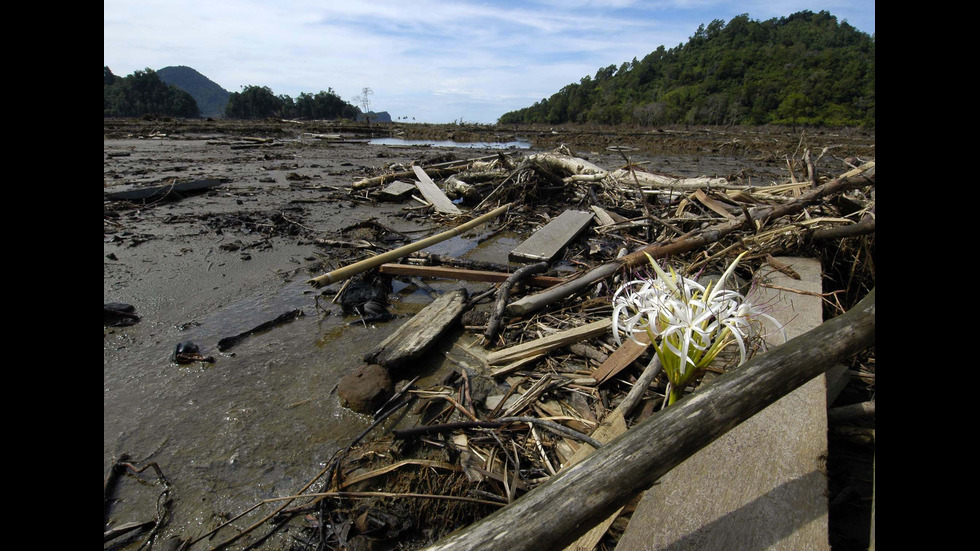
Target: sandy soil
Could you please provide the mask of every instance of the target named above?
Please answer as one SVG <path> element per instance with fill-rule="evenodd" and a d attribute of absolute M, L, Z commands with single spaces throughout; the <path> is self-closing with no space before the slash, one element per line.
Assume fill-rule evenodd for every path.
<path fill-rule="evenodd" d="M 482 149 L 392 148 L 355 141 L 380 136 L 490 141 L 529 140 L 536 151 L 564 143 L 602 167 L 622 166 L 624 155 L 606 148 L 612 145 L 634 148 L 624 154 L 656 171 L 685 176 L 718 176 L 762 183 L 787 178 L 786 155 L 799 155 L 801 133 L 783 129 L 691 129 L 627 130 L 407 125 L 359 127 L 321 123 L 137 120 L 104 121 L 104 193 L 215 177 L 226 182 L 204 194 L 146 205 L 104 200 L 104 302 L 131 303 L 142 320 L 134 326 L 104 329 L 104 470 L 124 452 L 141 461 L 156 461 L 173 485 L 173 516 L 163 535 L 196 536 L 260 500 L 295 493 L 322 468 L 332 453 L 371 422 L 339 406 L 334 387 L 341 376 L 360 365 L 362 355 L 404 321 L 404 316 L 385 324 L 354 325 L 305 281 L 347 261 L 355 253 L 348 247 L 315 245 L 314 239 L 378 239 L 378 235 L 346 227 L 370 219 L 417 239 L 445 228 L 399 204 L 375 203 L 349 193 L 350 184 L 389 165 L 449 154 L 465 159 L 494 152 Z M 820 166 L 830 172 L 843 172 L 843 156 L 874 156 L 874 133 L 857 131 L 835 132 L 807 133 L 801 142 L 815 152 L 830 147 Z M 120 486 L 111 516 L 114 524 L 152 519 L 159 488 L 129 483 Z M 480 231 L 437 247 L 436 252 L 501 262 L 520 235 L 500 235 L 477 247 Z M 287 325 L 252 337 L 225 354 L 216 349 L 217 342 L 294 309 L 302 309 L 306 315 Z M 396 284 L 395 314 L 411 314 L 428 302 L 427 295 L 412 285 Z M 176 365 L 169 360 L 176 343 L 191 340 L 216 362 Z M 274 142 L 247 148 L 232 147 L 243 136 L 276 138 Z M 317 134 L 343 134 L 346 143 L 314 139 Z M 449 289 L 459 284 L 431 283 L 434 288 Z"/>

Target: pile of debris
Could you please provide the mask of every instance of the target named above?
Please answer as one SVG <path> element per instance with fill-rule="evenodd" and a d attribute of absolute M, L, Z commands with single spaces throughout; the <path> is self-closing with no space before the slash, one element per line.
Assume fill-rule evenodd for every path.
<path fill-rule="evenodd" d="M 352 278 L 410 277 L 455 279 L 491 283 L 484 292 L 454 291 L 441 295 L 366 355 L 364 366 L 340 385 L 341 395 L 374 372 L 378 379 L 353 407 L 375 415 L 376 423 L 331 460 L 323 472 L 289 500 L 281 500 L 274 515 L 310 513 L 309 545 L 318 548 L 350 548 L 393 539 L 408 547 L 430 544 L 510 503 L 552 479 L 640 421 L 663 414 L 669 383 L 650 339 L 613 333 L 613 297 L 620 285 L 653 274 L 650 263 L 668 260 L 672 270 L 702 282 L 717 276 L 737 257 L 742 256 L 735 280 L 718 283 L 744 291 L 760 266 L 792 276 L 794 271 L 774 258 L 781 255 L 814 256 L 823 260 L 825 277 L 836 290 L 823 294 L 827 319 L 844 314 L 870 293 L 873 338 L 875 162 L 852 163 L 852 169 L 834 178 L 820 178 L 808 151 L 799 162 L 807 177 L 757 187 L 716 178 L 677 178 L 651 173 L 625 159 L 622 167 L 608 171 L 562 149 L 518 159 L 502 153 L 489 157 L 395 170 L 354 183 L 350 194 L 363 198 L 420 202 L 405 212 L 441 221 L 453 229 L 367 258 L 311 280 L 317 288 Z M 508 260 L 526 265 L 513 273 L 507 265 L 479 264 L 420 252 L 431 244 L 488 223 L 532 235 L 512 251 Z M 468 334 L 444 355 L 453 368 L 438 384 L 418 389 L 417 378 L 395 385 L 404 365 L 421 358 L 462 324 Z M 692 391 L 705 373 L 724 372 L 739 361 L 732 346 L 679 393 Z M 629 511 L 591 535 L 587 549 L 605 537 L 613 545 Z M 869 393 L 873 393 L 873 351 L 856 362 L 871 365 Z M 551 269 L 558 264 L 579 269 L 567 278 Z M 379 426 L 388 432 L 366 439 Z"/>

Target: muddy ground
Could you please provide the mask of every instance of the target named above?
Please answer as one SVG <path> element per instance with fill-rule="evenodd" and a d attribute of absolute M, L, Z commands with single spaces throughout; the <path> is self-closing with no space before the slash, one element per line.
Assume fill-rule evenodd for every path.
<path fill-rule="evenodd" d="M 361 364 L 361 356 L 432 299 L 412 283 L 395 282 L 394 321 L 363 325 L 306 283 L 307 279 L 349 262 L 359 252 L 343 244 L 382 239 L 390 248 L 447 228 L 420 211 L 417 202 L 377 203 L 349 188 L 356 179 L 376 174 L 388 165 L 449 156 L 462 159 L 497 153 L 492 149 L 375 146 L 365 142 L 372 137 L 502 142 L 525 139 L 536 152 L 562 144 L 602 167 L 615 168 L 624 164 L 624 155 L 654 171 L 681 176 L 716 176 L 759 185 L 788 179 L 787 157 L 799 157 L 804 147 L 824 155 L 817 166 L 831 175 L 845 171 L 844 157 L 874 158 L 874 131 L 807 131 L 788 129 L 631 129 L 402 125 L 358 126 L 326 123 L 145 120 L 104 120 L 104 301 L 135 305 L 139 324 L 104 329 L 104 473 L 122 453 L 142 462 L 155 461 L 171 483 L 171 515 L 161 537 L 196 537 L 261 500 L 293 494 L 321 470 L 333 453 L 370 424 L 370 418 L 341 408 L 335 391 L 338 379 Z M 432 252 L 506 264 L 508 250 L 527 235 L 509 232 L 492 234 L 489 227 L 433 247 Z M 160 486 L 122 482 L 109 515 L 113 524 L 153 519 Z M 109 201 L 108 193 L 203 179 L 221 179 L 223 183 L 208 192 L 175 200 Z M 289 324 L 249 337 L 228 352 L 218 352 L 217 342 L 298 308 L 305 314 Z M 215 363 L 174 364 L 170 359 L 177 342 L 194 341 Z M 429 374 L 440 364 L 438 354 L 403 374 Z M 277 549 L 289 544 L 291 533 L 285 529 L 266 545 Z M 382 235 L 372 227 L 351 227 L 369 219 L 396 231 Z M 439 291 L 459 287 L 458 283 L 428 282 Z M 275 138 L 272 142 L 243 144 L 243 137 Z M 316 134 L 342 135 L 342 141 L 317 139 Z M 472 292 L 487 288 L 482 284 L 466 284 Z M 315 244 L 317 239 L 332 239 L 333 245 Z M 217 542 L 204 540 L 201 549 Z"/>

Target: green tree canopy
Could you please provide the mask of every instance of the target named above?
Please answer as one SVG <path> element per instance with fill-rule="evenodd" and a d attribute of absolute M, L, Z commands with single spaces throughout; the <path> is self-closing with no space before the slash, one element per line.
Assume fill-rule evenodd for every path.
<path fill-rule="evenodd" d="M 152 69 L 137 71 L 126 77 L 116 77 L 108 67 L 104 66 L 104 116 L 140 116 L 152 114 L 181 117 L 199 117 L 199 111 L 195 100 L 187 93 L 174 86 L 169 86 L 163 83 Z"/>
<path fill-rule="evenodd" d="M 529 107 L 502 115 L 499 123 L 557 123 L 575 122 L 653 124 L 744 124 L 875 125 L 875 37 L 860 32 L 826 12 L 804 11 L 782 18 L 754 22 L 744 13 L 726 23 L 720 19 L 700 26 L 688 42 L 666 50 L 663 45 L 640 60 L 605 67 Z"/>
<path fill-rule="evenodd" d="M 225 116 L 230 118 L 251 119 L 256 119 L 276 116 L 280 114 L 283 102 L 279 97 L 275 96 L 270 88 L 257 86 L 244 86 L 241 92 L 235 92 L 230 95 L 228 103 L 225 109 Z"/>
<path fill-rule="evenodd" d="M 303 92 L 294 99 L 287 95 L 276 96 L 270 88 L 257 86 L 244 86 L 241 92 L 232 93 L 225 109 L 225 117 L 251 119 L 273 117 L 316 119 L 356 118 L 360 112 L 357 108 L 344 101 L 331 89 L 313 94 Z"/>

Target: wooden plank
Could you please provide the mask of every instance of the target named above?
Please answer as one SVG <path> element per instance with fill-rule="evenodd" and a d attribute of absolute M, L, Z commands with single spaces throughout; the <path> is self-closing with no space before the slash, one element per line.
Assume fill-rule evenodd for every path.
<path fill-rule="evenodd" d="M 461 280 L 497 283 L 505 281 L 510 274 L 498 272 L 481 270 L 473 270 L 441 266 L 422 266 L 388 263 L 379 267 L 379 271 L 386 274 Z M 532 276 L 523 281 L 533 286 L 545 288 L 564 282 L 564 278 L 545 276 Z"/>
<path fill-rule="evenodd" d="M 673 469 L 645 494 L 619 544 L 624 549 L 675 549 L 695 540 L 700 549 L 829 549 L 827 515 L 825 456 L 827 451 L 826 396 L 825 378 L 822 373 L 738 426 Z M 768 305 L 770 313 L 786 324 L 787 336 L 793 338 L 820 324 L 822 308 L 820 296 L 765 289 L 766 284 L 813 293 L 821 292 L 820 261 L 799 258 L 783 259 L 804 279 L 795 280 L 779 272 L 772 272 L 760 288 L 763 294 L 751 297 L 753 303 Z M 706 394 L 719 382 L 720 377 L 697 393 Z M 782 343 L 781 336 L 770 339 L 773 346 Z M 761 358 L 776 353 L 790 344 L 776 348 Z"/>
<path fill-rule="evenodd" d="M 425 199 L 434 206 L 437 211 L 441 213 L 457 215 L 462 213 L 432 180 L 421 167 L 414 165 L 413 169 L 416 175 L 419 180 L 416 184 Z"/>
<path fill-rule="evenodd" d="M 571 210 L 567 210 L 541 228 L 510 252 L 509 260 L 513 262 L 551 262 L 565 246 L 577 237 L 594 219 L 594 215 L 590 212 Z"/>
<path fill-rule="evenodd" d="M 514 262 L 551 262 L 564 247 L 581 233 L 594 220 L 594 215 L 590 212 L 571 210 L 566 210 L 510 252 L 509 259 Z"/>
<path fill-rule="evenodd" d="M 596 380 L 597 384 L 601 384 L 607 381 L 634 362 L 650 345 L 649 337 L 645 334 L 636 334 L 636 340 L 630 339 L 625 340 L 622 345 L 609 356 L 595 371 L 592 376 Z"/>
<path fill-rule="evenodd" d="M 466 289 L 459 289 L 442 295 L 400 327 L 372 351 L 365 356 L 365 361 L 378 364 L 390 370 L 420 356 L 435 344 L 438 338 L 456 322 L 463 311 L 467 297 Z"/>
<path fill-rule="evenodd" d="M 524 357 L 513 362 L 495 367 L 491 371 L 491 376 L 496 377 L 508 374 L 518 370 L 533 363 L 545 355 L 545 353 L 541 352 Z"/>
<path fill-rule="evenodd" d="M 611 225 L 615 224 L 615 221 L 610 215 L 607 211 L 598 206 L 594 205 L 591 208 L 599 222 L 599 226 L 604 226 Z"/>
<path fill-rule="evenodd" d="M 693 194 L 696 199 L 711 210 L 728 219 L 735 219 L 734 215 L 728 211 L 722 203 L 712 198 L 708 197 L 704 190 L 698 189 Z"/>
<path fill-rule="evenodd" d="M 557 332 L 542 338 L 526 342 L 490 353 L 487 357 L 487 361 L 490 366 L 501 365 L 532 356 L 563 346 L 597 336 L 609 331 L 611 327 L 611 319 L 606 319 L 594 322 L 566 330 Z"/>
<path fill-rule="evenodd" d="M 395 181 L 379 192 L 379 199 L 382 200 L 395 202 L 404 200 L 408 198 L 412 192 L 416 189 L 416 185 L 401 181 Z"/>

